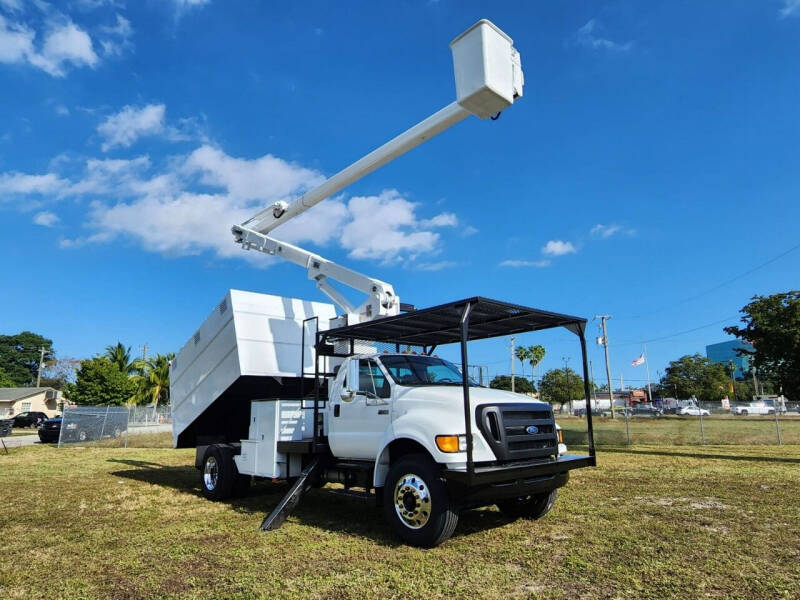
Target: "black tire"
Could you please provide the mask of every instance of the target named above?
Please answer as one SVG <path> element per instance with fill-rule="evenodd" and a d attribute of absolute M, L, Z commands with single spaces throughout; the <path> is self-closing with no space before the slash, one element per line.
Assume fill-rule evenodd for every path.
<path fill-rule="evenodd" d="M 507 517 L 513 519 L 523 518 L 536 520 L 547 514 L 553 506 L 557 498 L 558 490 L 554 490 L 540 494 L 504 500 L 497 503 L 498 509 Z"/>
<path fill-rule="evenodd" d="M 748 411 L 746 410 L 742 410 L 740 413 L 741 416 L 746 416 L 748 415 Z"/>
<path fill-rule="evenodd" d="M 209 445 L 205 452 L 200 471 L 201 486 L 205 497 L 210 500 L 217 501 L 231 497 L 235 480 L 234 464 L 232 458 L 232 453 L 226 452 L 227 448 L 216 445 Z"/>
<path fill-rule="evenodd" d="M 384 517 L 396 535 L 409 545 L 428 548 L 438 546 L 452 536 L 458 522 L 458 513 L 456 505 L 450 497 L 439 466 L 429 456 L 422 454 L 410 454 L 402 457 L 391 466 L 384 486 Z"/>

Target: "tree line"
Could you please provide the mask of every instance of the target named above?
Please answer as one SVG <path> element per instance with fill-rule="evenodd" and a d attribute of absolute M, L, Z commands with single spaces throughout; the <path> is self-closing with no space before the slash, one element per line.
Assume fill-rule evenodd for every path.
<path fill-rule="evenodd" d="M 51 340 L 33 332 L 25 331 L 14 335 L 0 335 L 0 387 L 29 387 L 38 384 L 42 387 L 51 387 L 62 391 L 67 400 L 82 405 L 116 405 L 139 404 L 157 405 L 169 402 L 169 363 L 174 357 L 174 353 L 160 354 L 142 359 L 132 358 L 131 349 L 118 342 L 105 348 L 104 352 L 92 358 L 82 360 L 57 357 Z"/>
<path fill-rule="evenodd" d="M 753 376 L 758 378 L 760 393 L 781 393 L 791 399 L 800 399 L 800 290 L 766 296 L 755 296 L 740 310 L 742 326 L 726 326 L 723 331 L 746 342 L 752 349 L 744 348 L 736 352 L 749 358 L 750 370 L 743 380 L 734 380 L 735 365 L 715 363 L 700 354 L 685 355 L 669 363 L 663 376 L 651 386 L 654 397 L 689 398 L 693 396 L 702 401 L 719 401 L 725 396 L 740 402 L 749 401 L 756 393 Z M 553 403 L 563 403 L 584 398 L 583 378 L 570 368 L 549 370 L 541 377 L 538 390 L 541 399 Z M 515 377 L 515 391 L 534 395 L 538 391 L 533 381 L 533 369 L 545 357 L 545 350 L 542 346 L 517 348 L 516 356 L 523 366 L 522 375 Z M 511 390 L 511 376 L 499 375 L 490 382 L 490 388 Z M 525 379 L 524 368 L 527 361 L 531 366 L 531 380 Z M 590 388 L 607 390 L 607 386 L 597 386 L 590 381 Z M 536 353 L 530 353 L 536 347 Z"/>

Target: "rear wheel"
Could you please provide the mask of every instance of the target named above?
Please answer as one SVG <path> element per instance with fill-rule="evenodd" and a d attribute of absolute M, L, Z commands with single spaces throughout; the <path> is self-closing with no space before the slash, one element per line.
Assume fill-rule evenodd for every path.
<path fill-rule="evenodd" d="M 746 410 L 742 410 L 740 413 L 741 416 L 746 416 L 748 415 L 748 411 Z"/>
<path fill-rule="evenodd" d="M 401 457 L 391 467 L 384 486 L 384 516 L 396 534 L 405 542 L 411 545 L 423 547 L 434 547 L 446 541 L 453 533 L 458 521 L 458 512 L 455 505 L 451 499 L 441 473 L 441 469 L 429 456 L 422 454 L 414 454 Z"/>
<path fill-rule="evenodd" d="M 497 503 L 499 510 L 507 517 L 514 519 L 520 518 L 531 519 L 539 519 L 548 513 L 553 506 L 557 498 L 558 490 L 556 489 L 549 492 L 504 500 Z"/>
<path fill-rule="evenodd" d="M 201 487 L 206 498 L 215 501 L 227 499 L 234 495 L 243 494 L 249 486 L 250 478 L 239 475 L 234 460 L 234 450 L 227 446 L 211 445 L 207 447 L 203 459 L 201 469 Z"/>

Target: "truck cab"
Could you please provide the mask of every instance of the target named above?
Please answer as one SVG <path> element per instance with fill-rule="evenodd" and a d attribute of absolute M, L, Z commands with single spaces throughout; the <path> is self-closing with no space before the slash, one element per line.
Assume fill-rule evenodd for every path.
<path fill-rule="evenodd" d="M 412 441 L 424 448 L 437 464 L 457 470 L 465 467 L 466 431 L 462 403 L 462 374 L 456 365 L 437 356 L 412 353 L 358 354 L 345 359 L 329 389 L 327 412 L 328 443 L 333 454 L 352 459 L 381 461 L 388 447 L 397 440 Z M 473 453 L 476 462 L 510 461 L 540 456 L 565 454 L 566 450 L 554 421 L 551 406 L 520 394 L 483 387 L 469 379 L 471 411 L 476 415 Z M 500 429 L 513 409 L 515 420 L 507 425 L 508 435 Z M 375 488 L 384 485 L 378 469 L 375 479 Z"/>

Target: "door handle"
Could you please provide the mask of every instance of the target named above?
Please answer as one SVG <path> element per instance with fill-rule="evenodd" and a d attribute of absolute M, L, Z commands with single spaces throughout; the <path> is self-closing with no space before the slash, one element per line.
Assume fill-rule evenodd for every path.
<path fill-rule="evenodd" d="M 335 404 L 334 407 L 333 416 L 335 417 L 339 417 L 340 415 L 340 406 L 339 404 Z"/>
<path fill-rule="evenodd" d="M 378 410 L 377 414 L 380 415 L 387 415 L 389 414 L 389 410 L 387 409 L 380 409 L 382 410 Z"/>

